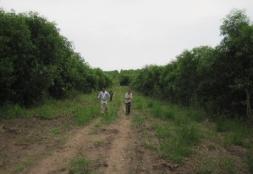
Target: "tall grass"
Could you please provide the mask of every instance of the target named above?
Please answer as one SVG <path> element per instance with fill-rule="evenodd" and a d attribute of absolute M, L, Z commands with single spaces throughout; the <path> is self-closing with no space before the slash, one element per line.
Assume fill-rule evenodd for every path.
<path fill-rule="evenodd" d="M 97 105 L 98 101 L 96 100 L 96 96 L 95 92 L 90 94 L 80 94 L 77 96 L 70 98 L 60 100 L 50 99 L 44 102 L 44 104 L 43 104 L 29 108 L 25 108 L 18 105 L 12 105 L 2 106 L 0 109 L 0 118 L 10 119 L 13 118 L 37 117 L 39 118 L 46 119 L 52 119 L 61 116 L 70 116 L 77 112 L 78 111 L 91 106 Z"/>
<path fill-rule="evenodd" d="M 75 120 L 77 124 L 82 125 L 86 124 L 87 123 L 94 118 L 99 114 L 99 110 L 97 106 L 90 106 L 88 107 L 78 108 L 74 113 L 74 120 Z"/>
<path fill-rule="evenodd" d="M 159 146 L 152 149 L 159 152 L 157 153 L 165 159 L 172 161 L 176 163 L 181 163 L 194 152 L 195 154 L 195 147 L 201 142 L 206 142 L 201 140 L 208 139 L 210 142 L 210 139 L 225 149 L 232 145 L 242 146 L 247 149 L 251 149 L 252 147 L 252 138 L 253 132 L 251 128 L 249 128 L 245 122 L 237 119 L 213 119 L 212 117 L 208 117 L 207 113 L 201 110 L 190 107 L 184 107 L 147 97 L 139 96 L 135 108 L 139 111 L 138 116 L 144 114 L 146 119 L 142 121 L 141 117 L 134 118 L 135 125 L 141 125 L 144 121 L 148 120 L 150 124 L 152 124 L 155 129 L 155 134 L 159 142 L 157 146 Z M 219 156 L 206 157 L 208 160 L 202 160 L 195 173 L 202 174 L 217 174 L 221 173 L 228 174 L 239 173 L 239 168 L 237 168 L 233 159 L 229 157 Z M 248 150 L 247 157 L 245 157 L 250 172 L 253 173 L 253 151 Z M 199 158 L 203 157 L 201 154 Z"/>
<path fill-rule="evenodd" d="M 152 99 L 140 96 L 137 103 L 142 102 L 142 105 L 138 103 L 137 109 L 142 107 L 142 111 L 148 112 L 154 118 L 162 121 L 155 125 L 155 132 L 160 143 L 159 144 L 158 151 L 161 156 L 165 158 L 173 161 L 178 163 L 182 162 L 184 158 L 188 156 L 193 152 L 193 148 L 200 140 L 202 136 L 200 132 L 200 129 L 197 123 L 203 121 L 203 115 L 202 111 L 196 111 L 192 109 L 188 109 L 165 102 Z M 138 118 L 136 122 L 139 121 Z"/>
<path fill-rule="evenodd" d="M 0 118 L 7 118 L 9 119 L 21 117 L 30 116 L 30 115 L 24 107 L 20 107 L 22 106 L 15 104 L 17 105 L 7 105 L 0 107 Z"/>
<path fill-rule="evenodd" d="M 245 147 L 249 147 L 251 145 L 250 140 L 252 137 L 252 129 L 249 128 L 244 121 L 236 119 L 217 119 L 216 121 L 215 119 L 216 127 L 216 131 L 222 133 L 224 136 L 224 143 L 226 146 L 231 145 L 237 145 Z"/>
<path fill-rule="evenodd" d="M 159 151 L 160 155 L 165 158 L 173 161 L 178 163 L 182 162 L 184 158 L 188 156 L 192 153 L 192 149 L 194 145 L 195 145 L 200 141 L 201 135 L 199 131 L 197 126 L 193 124 L 190 125 L 178 126 L 173 123 L 168 123 L 166 124 L 161 124 L 156 127 L 156 133 L 158 137 L 160 142 L 160 146 Z"/>
<path fill-rule="evenodd" d="M 145 119 L 145 117 L 141 115 L 136 113 L 135 115 L 134 113 L 133 122 L 134 126 L 138 128 L 141 128 L 143 126 Z"/>

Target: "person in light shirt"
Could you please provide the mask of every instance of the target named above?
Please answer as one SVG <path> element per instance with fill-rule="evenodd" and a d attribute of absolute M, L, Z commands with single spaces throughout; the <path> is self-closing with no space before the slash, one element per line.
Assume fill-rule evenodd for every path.
<path fill-rule="evenodd" d="M 101 106 L 101 113 L 104 113 L 108 111 L 108 105 L 107 107 L 108 103 L 108 102 L 110 99 L 110 95 L 105 89 L 104 87 L 102 90 L 103 91 L 100 91 L 98 95 L 98 99 L 100 100 Z"/>
<path fill-rule="evenodd" d="M 128 92 L 126 92 L 124 97 L 125 99 L 125 109 L 126 107 L 125 111 L 126 109 L 126 115 L 129 115 L 131 111 L 131 105 L 133 97 L 133 95 L 130 88 L 129 87 Z"/>

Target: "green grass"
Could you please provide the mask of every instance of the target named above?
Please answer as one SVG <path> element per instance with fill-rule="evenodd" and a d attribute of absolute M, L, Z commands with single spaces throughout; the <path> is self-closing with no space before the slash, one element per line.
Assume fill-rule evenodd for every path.
<path fill-rule="evenodd" d="M 83 156 L 78 156 L 71 160 L 70 165 L 69 174 L 91 174 L 90 161 L 88 160 Z"/>
<path fill-rule="evenodd" d="M 48 100 L 43 104 L 39 106 L 29 108 L 25 108 L 18 105 L 9 106 L 5 106 L 0 108 L 0 118 L 10 119 L 17 118 L 24 118 L 35 117 L 43 119 L 53 119 L 59 117 L 72 117 L 77 124 L 81 126 L 86 124 L 90 121 L 96 117 L 100 115 L 99 101 L 97 99 L 96 93 L 91 93 L 89 94 L 80 94 L 74 97 L 60 100 L 56 100 L 52 99 Z M 58 134 L 56 130 L 52 130 L 53 135 L 54 134 Z"/>
<path fill-rule="evenodd" d="M 44 102 L 43 104 L 29 108 L 25 108 L 18 105 L 10 105 L 2 106 L 0 109 L 0 118 L 5 118 L 9 119 L 14 118 L 35 117 L 37 117 L 43 119 L 52 119 L 61 116 L 72 115 L 75 111 L 80 109 L 83 108 L 92 106 L 97 105 L 98 102 L 96 98 L 96 93 L 86 94 L 82 94 L 80 93 L 79 95 L 74 97 L 60 100 L 50 99 Z"/>
<path fill-rule="evenodd" d="M 236 119 L 229 119 L 231 120 L 225 119 L 217 119 L 219 120 L 215 120 L 216 126 L 216 131 L 222 133 L 224 136 L 224 145 L 226 146 L 233 145 L 237 145 L 245 147 L 250 147 L 251 143 L 250 140 L 252 137 L 252 131 L 246 124 L 246 123 L 240 120 Z"/>
<path fill-rule="evenodd" d="M 114 103 L 109 103 L 108 106 L 108 112 L 103 114 L 101 114 L 102 119 L 103 123 L 108 124 L 109 124 L 115 121 L 118 117 L 118 111 L 120 103 L 115 103 L 115 101 L 112 102 Z"/>
<path fill-rule="evenodd" d="M 15 173 L 21 173 L 25 168 L 26 167 L 22 164 L 18 164 L 15 169 Z"/>
<path fill-rule="evenodd" d="M 189 156 L 193 151 L 192 148 L 200 141 L 201 137 L 201 135 L 198 128 L 195 124 L 180 126 L 178 126 L 173 123 L 168 123 L 166 124 L 160 124 L 156 126 L 156 134 L 159 139 L 160 145 L 159 149 L 159 153 L 162 157 L 166 159 L 171 160 L 177 163 L 181 163 L 185 157 Z"/>
<path fill-rule="evenodd" d="M 217 158 L 211 157 L 207 157 L 202 161 L 201 162 L 200 166 L 198 166 L 196 173 L 197 174 L 235 174 L 240 173 L 239 169 L 236 167 L 235 162 L 233 159 L 226 157 L 221 157 Z"/>
<path fill-rule="evenodd" d="M 202 158 L 204 154 L 199 154 L 195 147 L 196 147 L 202 142 L 211 141 L 218 146 L 225 149 L 232 145 L 241 146 L 246 149 L 250 149 L 253 143 L 252 138 L 253 133 L 252 129 L 248 127 L 246 123 L 240 120 L 234 119 L 220 119 L 214 120 L 213 118 L 209 118 L 207 114 L 202 110 L 189 107 L 184 107 L 164 101 L 156 100 L 156 99 L 139 95 L 135 97 L 135 108 L 138 112 L 133 119 L 133 123 L 138 127 L 142 128 L 141 126 L 146 121 L 154 127 L 155 135 L 159 142 L 156 146 L 148 149 L 150 149 L 157 152 L 161 157 L 172 162 L 179 163 L 183 163 L 185 159 L 195 153 L 201 155 L 196 158 Z M 240 168 L 235 165 L 236 161 L 232 158 L 224 156 L 205 156 L 195 173 L 202 174 L 221 174 L 219 173 L 229 174 L 240 173 Z M 253 173 L 253 153 L 248 152 L 245 158 L 250 172 Z M 151 143 L 151 139 L 146 141 Z"/>
<path fill-rule="evenodd" d="M 240 120 L 224 119 L 217 119 L 215 120 L 216 126 L 216 131 L 219 132 L 227 132 L 232 131 L 236 129 L 241 129 L 243 125 L 239 125 L 240 121 L 241 122 Z"/>
<path fill-rule="evenodd" d="M 31 159 L 27 159 L 24 161 L 22 161 L 16 165 L 14 173 L 17 173 L 18 174 L 23 172 L 26 168 L 30 166 L 33 162 Z"/>
<path fill-rule="evenodd" d="M 60 134 L 61 130 L 60 132 L 60 128 L 56 127 L 57 128 L 53 128 L 49 131 L 53 134 L 51 135 L 55 135 L 55 136 Z"/>
<path fill-rule="evenodd" d="M 133 103 L 134 110 L 135 109 L 143 111 L 145 107 L 144 103 L 145 105 L 145 103 L 144 99 L 140 97 L 138 96 L 139 95 L 135 96 Z"/>
<path fill-rule="evenodd" d="M 145 120 L 144 116 L 143 116 L 139 114 L 134 114 L 133 121 L 134 126 L 135 126 L 139 128 L 143 126 L 141 125 L 143 125 Z"/>
<path fill-rule="evenodd" d="M 247 159 L 246 161 L 249 168 L 250 173 L 253 174 L 253 148 L 252 148 L 248 150 Z"/>
<path fill-rule="evenodd" d="M 196 111 L 192 109 L 188 109 L 175 105 L 165 102 L 156 100 L 146 97 L 140 96 L 136 96 L 137 100 L 136 109 L 141 112 L 134 117 L 133 121 L 135 125 L 140 126 L 145 121 L 141 113 L 149 115 L 155 119 L 160 120 L 155 124 L 147 117 L 154 126 L 156 135 L 159 141 L 159 147 L 153 148 L 157 150 L 160 156 L 166 159 L 171 160 L 177 163 L 181 163 L 185 157 L 189 156 L 193 151 L 194 146 L 198 144 L 198 143 L 202 137 L 198 123 L 202 121 L 203 112 L 199 111 Z"/>
<path fill-rule="evenodd" d="M 201 110 L 197 110 L 189 107 L 187 108 L 172 104 L 171 103 L 154 100 L 150 100 L 150 99 L 145 103 L 144 101 L 144 105 L 146 106 L 146 109 L 150 109 L 149 110 L 154 117 L 165 120 L 169 120 L 173 121 L 173 120 L 177 122 L 177 124 L 185 124 L 190 121 L 203 122 L 206 116 L 205 112 Z"/>
<path fill-rule="evenodd" d="M 99 109 L 96 104 L 95 106 L 91 106 L 87 107 L 79 108 L 75 111 L 74 112 L 74 118 L 75 122 L 79 125 L 84 125 L 86 124 L 91 120 L 96 117 L 99 113 Z"/>
<path fill-rule="evenodd" d="M 175 116 L 176 112 L 174 107 L 173 106 L 169 106 L 163 103 L 155 101 L 149 101 L 149 104 L 148 102 L 147 106 L 151 106 L 152 107 L 148 107 L 148 108 L 153 116 L 160 119 L 167 120 L 174 120 L 175 118 Z M 150 104 L 151 103 L 153 104 Z"/>
<path fill-rule="evenodd" d="M 24 117 L 28 114 L 27 110 L 19 105 L 15 104 L 17 105 L 6 105 L 1 107 L 0 110 L 0 118 L 6 118 L 10 119 L 13 118 Z"/>
<path fill-rule="evenodd" d="M 186 116 L 190 118 L 195 121 L 200 122 L 204 121 L 205 119 L 206 117 L 207 119 L 207 115 L 204 111 L 200 110 L 196 110 L 192 108 L 187 108 L 186 111 Z"/>

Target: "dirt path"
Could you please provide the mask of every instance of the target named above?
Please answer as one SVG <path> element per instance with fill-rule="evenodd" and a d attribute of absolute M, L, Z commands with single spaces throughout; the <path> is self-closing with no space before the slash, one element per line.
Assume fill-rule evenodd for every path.
<path fill-rule="evenodd" d="M 178 174 L 183 173 L 194 173 L 196 165 L 194 160 L 187 160 L 183 166 L 169 161 L 163 160 L 159 154 L 153 149 L 159 145 L 159 142 L 155 135 L 154 127 L 150 124 L 153 120 L 146 121 L 144 119 L 142 124 L 136 124 L 136 118 L 143 114 L 136 112 L 129 116 L 125 116 L 122 108 L 120 107 L 117 120 L 110 124 L 103 122 L 103 118 L 94 120 L 87 126 L 76 129 L 69 133 L 68 138 L 65 144 L 58 147 L 56 146 L 52 153 L 46 156 L 41 157 L 36 164 L 32 165 L 30 169 L 28 168 L 21 174 L 70 174 L 70 162 L 80 155 L 89 161 L 89 169 L 90 173 L 103 174 L 170 174 L 174 173 Z M 216 154 L 218 159 L 220 154 L 227 154 L 226 150 L 224 149 L 220 152 L 218 147 Z M 209 154 L 214 155 L 216 148 L 210 150 Z M 200 156 L 205 156 L 207 147 Z M 246 152 L 241 153 L 246 155 Z M 215 147 L 214 145 L 209 147 Z M 203 152 L 199 150 L 201 154 Z M 239 158 L 236 158 L 240 162 Z"/>
<path fill-rule="evenodd" d="M 97 173 L 114 174 L 125 174 L 130 173 L 129 169 L 130 169 L 131 154 L 130 151 L 132 150 L 134 139 L 133 133 L 131 127 L 131 121 L 130 117 L 123 114 L 123 109 L 120 108 L 118 115 L 118 119 L 113 123 L 108 125 L 101 123 L 98 119 L 93 122 L 89 125 L 83 128 L 77 130 L 70 134 L 66 144 L 62 146 L 62 148 L 55 150 L 52 154 L 40 161 L 31 168 L 25 173 L 32 174 L 65 174 L 69 173 L 69 162 L 75 157 L 80 154 L 86 157 L 92 162 L 91 170 Z"/>
<path fill-rule="evenodd" d="M 128 115 L 127 117 L 122 114 L 121 113 L 119 123 L 113 126 L 115 130 L 118 130 L 118 134 L 113 141 L 109 151 L 109 155 L 106 161 L 107 161 L 108 167 L 105 171 L 105 174 L 125 174 L 129 173 L 129 167 L 130 159 L 128 151 L 131 144 L 130 145 L 132 135 L 130 125 L 130 119 Z"/>
<path fill-rule="evenodd" d="M 55 151 L 32 167 L 26 174 L 66 174 L 70 173 L 70 161 L 79 155 L 81 155 L 91 162 L 90 163 L 89 169 L 91 173 L 102 174 L 131 174 L 150 173 L 154 174 L 163 172 L 164 173 L 169 173 L 164 170 L 159 170 L 164 167 L 155 164 L 160 163 L 159 158 L 144 147 L 143 136 L 143 129 L 149 129 L 146 127 L 140 127 L 137 129 L 132 123 L 133 117 L 137 116 L 133 113 L 131 116 L 126 116 L 121 107 L 118 112 L 118 119 L 114 122 L 110 124 L 103 123 L 103 118 L 95 120 L 89 125 L 83 128 L 78 129 L 69 134 L 69 138 L 63 146 Z"/>
<path fill-rule="evenodd" d="M 38 164 L 31 168 L 28 174 L 41 174 L 60 173 L 67 173 L 66 165 L 67 167 L 68 165 L 69 159 L 73 158 L 84 145 L 86 146 L 90 140 L 88 139 L 90 138 L 89 134 L 89 130 L 96 124 L 97 120 L 91 124 L 75 132 L 74 131 L 74 135 L 70 136 L 65 145 L 60 149 L 54 152 L 48 157 L 39 162 Z"/>

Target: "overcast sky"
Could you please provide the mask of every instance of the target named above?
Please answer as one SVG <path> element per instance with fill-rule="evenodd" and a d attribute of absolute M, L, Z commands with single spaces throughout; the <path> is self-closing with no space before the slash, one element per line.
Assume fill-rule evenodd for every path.
<path fill-rule="evenodd" d="M 215 46 L 220 42 L 221 38 L 219 28 L 222 22 L 222 18 L 235 8 L 240 9 L 245 9 L 248 15 L 253 21 L 253 0 L 0 0 L 0 7 L 6 10 L 14 9 L 17 12 L 36 11 L 50 21 L 54 21 L 60 30 L 61 34 L 67 37 L 73 44 L 76 51 L 79 52 L 92 67 L 98 67 L 104 70 L 125 69 L 130 69 L 140 68 L 149 64 L 158 64 L 160 65 L 168 63 L 184 50 L 203 45 Z"/>

